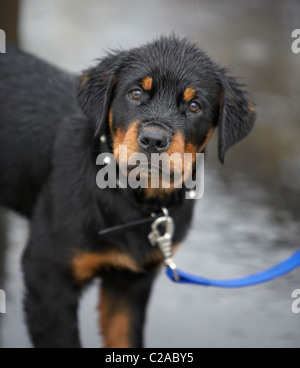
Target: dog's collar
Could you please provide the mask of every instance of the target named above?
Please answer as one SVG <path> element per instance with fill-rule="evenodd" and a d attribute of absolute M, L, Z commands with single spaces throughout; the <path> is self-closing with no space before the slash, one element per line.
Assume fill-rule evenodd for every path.
<path fill-rule="evenodd" d="M 113 236 L 119 235 L 128 230 L 131 230 L 139 227 L 145 225 L 151 225 L 155 220 L 159 218 L 163 215 L 163 211 L 158 212 L 160 213 L 153 213 L 149 216 L 138 220 L 133 221 L 128 223 L 115 226 L 98 231 L 98 235 L 102 237 Z"/>

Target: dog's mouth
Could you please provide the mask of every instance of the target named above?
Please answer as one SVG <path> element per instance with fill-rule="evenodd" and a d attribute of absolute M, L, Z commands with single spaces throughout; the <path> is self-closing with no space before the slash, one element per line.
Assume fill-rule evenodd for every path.
<path fill-rule="evenodd" d="M 160 190 L 182 188 L 185 177 L 185 172 L 192 169 L 192 163 L 188 162 L 188 166 L 179 153 L 177 153 L 171 157 L 168 153 L 147 155 L 141 152 L 134 152 L 129 155 L 127 146 L 119 146 L 119 158 L 116 158 L 119 165 L 120 172 L 123 178 L 126 177 L 129 183 L 131 183 L 133 188 L 135 188 L 139 186 L 143 188 Z"/>
<path fill-rule="evenodd" d="M 134 172 L 138 170 L 139 175 L 140 179 L 142 177 L 149 177 L 162 178 L 168 176 L 172 179 L 175 175 L 174 170 L 168 167 L 165 167 L 168 165 L 161 162 L 160 161 L 160 165 L 153 164 L 150 162 L 146 165 L 140 162 L 136 163 L 138 164 L 132 165 L 128 165 L 127 168 L 127 174 L 129 175 Z"/>

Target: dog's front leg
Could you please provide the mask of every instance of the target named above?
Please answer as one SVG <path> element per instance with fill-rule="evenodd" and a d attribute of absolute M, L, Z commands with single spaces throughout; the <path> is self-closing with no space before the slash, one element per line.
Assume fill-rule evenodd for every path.
<path fill-rule="evenodd" d="M 41 251 L 30 244 L 23 257 L 23 267 L 26 288 L 25 303 L 26 318 L 30 336 L 34 347 L 41 348 L 80 348 L 77 313 L 80 288 L 74 284 L 70 275 L 62 260 L 62 256 L 58 254 L 56 258 L 49 256 L 53 250 L 45 248 Z"/>
<path fill-rule="evenodd" d="M 104 347 L 109 348 L 138 348 L 143 347 L 143 329 L 145 321 L 146 309 L 147 304 L 151 290 L 152 285 L 156 274 L 151 272 L 147 273 L 135 273 L 128 271 L 112 271 L 104 274 L 101 288 L 100 313 L 100 317 L 101 331 L 103 335 L 104 343 Z"/>

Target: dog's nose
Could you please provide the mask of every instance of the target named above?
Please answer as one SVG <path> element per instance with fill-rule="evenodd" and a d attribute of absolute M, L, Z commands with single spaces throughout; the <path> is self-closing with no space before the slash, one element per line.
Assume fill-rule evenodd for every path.
<path fill-rule="evenodd" d="M 139 144 L 141 148 L 150 152 L 151 153 L 157 153 L 166 151 L 170 144 L 171 138 L 170 136 L 163 132 L 162 131 L 149 128 L 145 128 L 141 133 L 139 137 Z"/>

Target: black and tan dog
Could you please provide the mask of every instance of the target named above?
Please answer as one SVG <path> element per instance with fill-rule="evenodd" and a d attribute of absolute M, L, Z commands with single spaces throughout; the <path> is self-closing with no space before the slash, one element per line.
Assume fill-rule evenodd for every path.
<path fill-rule="evenodd" d="M 96 158 L 102 152 L 112 152 L 118 161 L 119 145 L 127 145 L 129 154 L 136 152 L 155 153 L 202 153 L 216 126 L 219 134 L 219 159 L 223 162 L 226 150 L 249 133 L 254 123 L 255 113 L 242 86 L 189 41 L 167 36 L 139 48 L 110 54 L 97 65 L 76 78 L 12 47 L 0 59 L 0 203 L 30 218 L 31 222 L 30 240 L 23 258 L 23 267 L 26 287 L 25 308 L 28 327 L 33 344 L 37 347 L 80 347 L 77 311 L 81 291 L 94 277 L 101 277 L 100 323 L 106 347 L 142 347 L 146 307 L 152 284 L 163 259 L 159 250 L 151 246 L 147 237 L 151 226 L 145 225 L 103 238 L 99 237 L 99 230 L 145 218 L 164 207 L 169 208 L 176 225 L 174 248 L 183 241 L 191 223 L 194 201 L 185 199 L 185 189 L 98 189 L 95 178 L 97 174 Z"/>

